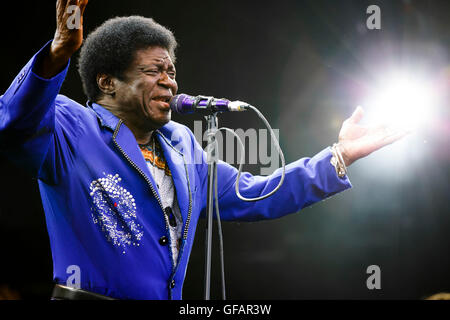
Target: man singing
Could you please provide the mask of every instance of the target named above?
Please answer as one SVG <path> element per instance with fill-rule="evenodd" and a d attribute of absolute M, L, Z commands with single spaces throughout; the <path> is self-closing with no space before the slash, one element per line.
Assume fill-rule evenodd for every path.
<path fill-rule="evenodd" d="M 56 287 L 54 299 L 182 299 L 182 289 L 198 219 L 205 215 L 207 170 L 206 155 L 188 128 L 171 120 L 170 100 L 177 92 L 175 57 L 176 40 L 171 32 L 151 19 L 137 16 L 114 18 L 105 22 L 88 36 L 83 45 L 82 17 L 89 0 L 57 0 L 57 27 L 53 40 L 47 43 L 22 69 L 0 100 L 0 152 L 31 173 L 38 180 L 51 246 Z M 351 187 L 345 171 L 353 162 L 402 137 L 405 133 L 388 131 L 383 127 L 364 127 L 358 124 L 364 112 L 359 107 L 343 124 L 337 143 L 311 158 L 304 158 L 287 165 L 284 184 L 273 196 L 258 202 L 246 202 L 237 198 L 234 187 L 238 170 L 221 160 L 218 165 L 218 195 L 222 219 L 248 221 L 277 218 L 289 214 Z M 85 107 L 58 93 L 69 68 L 70 57 L 81 47 L 79 71 L 88 101 Z M 281 177 L 281 169 L 265 177 L 242 173 L 239 192 L 246 197 L 257 197 L 268 193 L 276 187 Z M 71 290 L 65 289 L 70 265 L 80 270 L 79 288 Z M 69 28 L 72 5 L 78 6 L 81 14 L 78 28 Z"/>

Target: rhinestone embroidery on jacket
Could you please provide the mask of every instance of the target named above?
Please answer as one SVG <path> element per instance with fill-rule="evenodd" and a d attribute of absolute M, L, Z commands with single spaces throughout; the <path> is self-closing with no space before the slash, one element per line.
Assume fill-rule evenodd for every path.
<path fill-rule="evenodd" d="M 92 181 L 90 185 L 90 195 L 93 201 L 91 213 L 94 224 L 98 224 L 108 241 L 112 242 L 114 246 L 121 247 L 125 255 L 127 246 L 139 246 L 139 243 L 143 236 L 143 229 L 141 225 L 136 222 L 136 206 L 134 198 L 128 190 L 119 185 L 121 179 L 118 174 L 114 175 L 104 173 L 105 177 Z"/>

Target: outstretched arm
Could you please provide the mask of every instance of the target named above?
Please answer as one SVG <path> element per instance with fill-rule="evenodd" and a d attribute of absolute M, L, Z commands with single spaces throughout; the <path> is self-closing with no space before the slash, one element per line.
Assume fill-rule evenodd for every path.
<path fill-rule="evenodd" d="M 220 160 L 218 166 L 219 199 L 221 206 L 221 215 L 224 220 L 255 220 L 277 218 L 297 211 L 351 187 L 350 181 L 346 175 L 339 177 L 331 161 L 333 154 L 330 147 L 311 158 L 304 158 L 296 161 L 286 166 L 286 177 L 283 186 L 272 196 L 261 201 L 253 202 L 246 202 L 237 198 L 234 188 L 237 170 Z M 345 121 L 340 132 L 338 146 L 347 166 L 381 148 L 398 140 L 407 134 L 407 132 L 390 128 L 386 126 L 363 126 L 358 124 L 363 116 L 363 110 L 359 106 L 350 118 Z M 240 179 L 240 192 L 247 197 L 256 197 L 266 194 L 275 188 L 281 176 L 281 170 L 279 169 L 268 177 L 254 176 L 248 173 L 243 173 Z"/>
<path fill-rule="evenodd" d="M 223 220 L 229 220 L 252 221 L 278 218 L 288 214 L 293 213 L 351 187 L 351 183 L 347 177 L 339 177 L 334 167 L 331 163 L 332 153 L 330 148 L 326 148 L 311 158 L 303 158 L 287 165 L 285 179 L 283 184 L 278 191 L 271 196 L 261 201 L 247 202 L 238 198 L 235 191 L 235 184 L 238 170 L 224 161 L 219 160 L 217 167 L 218 183 L 218 196 L 220 207 L 220 215 Z M 272 191 L 278 184 L 282 174 L 281 169 L 277 169 L 271 176 L 261 176 L 253 175 L 247 172 L 243 172 L 239 181 L 239 190 L 242 196 L 249 198 L 253 198 L 265 195 Z M 198 142 L 191 131 L 187 128 L 187 133 L 191 136 L 192 146 L 192 156 L 199 170 L 199 178 L 197 194 L 201 195 L 202 212 L 201 216 L 204 217 L 206 212 L 207 174 L 208 170 L 207 155 Z"/>

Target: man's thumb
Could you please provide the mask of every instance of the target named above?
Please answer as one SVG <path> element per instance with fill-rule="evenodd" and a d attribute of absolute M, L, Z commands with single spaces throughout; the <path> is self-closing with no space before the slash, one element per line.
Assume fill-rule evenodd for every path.
<path fill-rule="evenodd" d="M 349 120 L 351 122 L 356 124 L 357 123 L 361 120 L 364 115 L 364 111 L 362 107 L 361 106 L 357 106 L 356 110 L 354 111 Z"/>

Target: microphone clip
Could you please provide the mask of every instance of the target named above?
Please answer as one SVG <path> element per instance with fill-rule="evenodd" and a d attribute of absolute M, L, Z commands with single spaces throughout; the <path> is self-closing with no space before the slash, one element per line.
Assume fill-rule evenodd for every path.
<path fill-rule="evenodd" d="M 216 106 L 215 102 L 215 98 L 211 96 L 207 96 L 199 95 L 195 97 L 194 107 L 196 111 L 216 113 L 221 111 Z M 205 101 L 205 103 L 201 104 L 200 103 L 201 101 Z"/>

